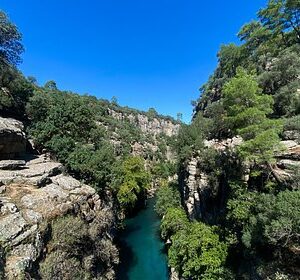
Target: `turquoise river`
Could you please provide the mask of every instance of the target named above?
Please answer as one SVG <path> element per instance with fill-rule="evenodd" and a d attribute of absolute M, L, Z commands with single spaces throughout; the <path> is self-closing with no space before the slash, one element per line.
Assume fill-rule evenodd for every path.
<path fill-rule="evenodd" d="M 120 269 L 118 273 L 118 280 L 168 280 L 168 271 L 166 255 L 164 251 L 164 244 L 160 238 L 159 232 L 160 220 L 154 210 L 155 199 L 149 199 L 147 202 L 147 206 L 143 209 L 134 217 L 126 220 L 126 226 L 120 237 L 121 252 L 120 257 L 121 262 Z"/>

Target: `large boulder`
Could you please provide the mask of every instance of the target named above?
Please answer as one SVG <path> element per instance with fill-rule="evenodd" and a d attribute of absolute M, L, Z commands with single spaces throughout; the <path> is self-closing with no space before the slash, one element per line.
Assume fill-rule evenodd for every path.
<path fill-rule="evenodd" d="M 26 141 L 23 124 L 21 122 L 14 119 L 0 117 L 0 159 L 11 159 L 22 154 L 26 152 Z"/>

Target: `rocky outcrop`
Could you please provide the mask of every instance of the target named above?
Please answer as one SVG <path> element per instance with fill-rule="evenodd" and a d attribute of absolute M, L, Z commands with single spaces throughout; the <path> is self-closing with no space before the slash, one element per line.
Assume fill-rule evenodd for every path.
<path fill-rule="evenodd" d="M 230 152 L 235 149 L 235 148 L 241 144 L 242 144 L 243 140 L 241 137 L 237 136 L 238 137 L 229 138 L 221 141 L 216 139 L 208 140 L 210 141 L 206 140 L 204 142 L 204 146 L 208 148 L 212 148 L 218 151 L 225 152 L 223 151 L 228 151 Z"/>
<path fill-rule="evenodd" d="M 112 203 L 108 201 L 103 201 L 93 188 L 64 173 L 64 168 L 61 164 L 50 159 L 48 154 L 40 155 L 24 155 L 17 160 L 0 160 L 0 261 L 1 266 L 0 273 L 5 273 L 5 279 L 23 279 L 27 275 L 37 275 L 36 267 L 47 253 L 48 230 L 53 220 L 70 214 L 79 217 L 89 226 L 96 222 L 101 224 L 101 232 L 97 238 L 103 243 L 107 244 L 117 252 L 117 250 L 112 243 L 113 231 L 115 220 L 115 215 L 112 210 Z M 25 150 L 25 138 L 22 124 L 11 119 L 2 120 L 1 124 L 5 123 L 5 127 L 0 135 L 0 143 L 4 143 L 2 151 L 6 158 L 22 154 Z M 106 274 L 113 278 L 113 265 L 119 261 L 116 254 L 113 260 L 105 264 L 106 271 L 102 271 L 103 278 Z M 89 258 L 96 259 L 91 254 Z"/>
<path fill-rule="evenodd" d="M 300 132 L 295 130 L 288 130 L 283 132 L 283 136 L 284 140 L 293 140 L 299 144 L 300 144 Z"/>
<path fill-rule="evenodd" d="M 173 268 L 171 268 L 170 271 L 169 279 L 172 280 L 182 280 L 182 278 L 180 278 L 178 272 L 175 272 L 177 271 Z"/>
<path fill-rule="evenodd" d="M 114 118 L 120 121 L 122 121 L 126 120 L 140 128 L 143 133 L 148 133 L 153 135 L 157 135 L 162 133 L 166 135 L 171 137 L 172 136 L 177 135 L 178 132 L 180 127 L 180 124 L 175 122 L 168 119 L 156 117 L 150 118 L 144 114 L 138 113 L 137 114 L 129 113 L 118 112 L 114 110 L 110 109 L 108 109 L 109 114 Z"/>
<path fill-rule="evenodd" d="M 45 225 L 55 218 L 63 216 L 67 214 L 80 215 L 86 222 L 91 223 L 95 219 L 106 216 L 107 218 L 108 228 L 113 228 L 114 216 L 107 204 L 102 202 L 99 196 L 92 187 L 88 186 L 69 176 L 62 173 L 62 168 L 61 164 L 51 161 L 47 155 L 41 155 L 26 161 L 24 168 L 17 170 L 0 170 L 0 179 L 2 183 L 2 191 L 0 195 L 0 243 L 3 247 L 8 249 L 5 259 L 5 272 L 7 279 L 15 279 L 24 275 L 25 271 L 30 271 L 31 267 L 41 255 L 45 249 L 45 242 L 43 237 Z M 109 239 L 106 231 L 104 239 Z"/>
<path fill-rule="evenodd" d="M 21 122 L 14 119 L 0 117 L 0 159 L 10 159 L 20 155 L 24 154 L 26 150 L 26 141 L 23 124 Z"/>

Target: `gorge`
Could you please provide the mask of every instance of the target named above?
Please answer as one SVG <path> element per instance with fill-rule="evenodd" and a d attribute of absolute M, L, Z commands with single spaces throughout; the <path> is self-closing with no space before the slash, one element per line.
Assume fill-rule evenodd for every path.
<path fill-rule="evenodd" d="M 177 119 L 159 114 L 153 107 L 146 111 L 120 106 L 116 97 L 108 100 L 85 94 L 80 94 L 60 89 L 52 79 L 41 86 L 34 77 L 27 77 L 18 69 L 23 49 L 21 33 L 4 12 L 0 11 L 0 279 L 93 280 L 234 280 L 298 280 L 300 276 L 300 52 L 300 2 L 293 0 L 270 0 L 258 11 L 256 19 L 242 26 L 238 34 L 239 42 L 222 45 L 217 55 L 218 63 L 210 78 L 201 88 L 199 99 L 193 102 L 194 109 L 191 124 L 184 123 L 179 114 Z"/>

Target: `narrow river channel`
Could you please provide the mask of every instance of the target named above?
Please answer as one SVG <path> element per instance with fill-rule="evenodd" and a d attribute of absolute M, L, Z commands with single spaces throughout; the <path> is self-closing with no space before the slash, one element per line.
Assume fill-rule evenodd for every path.
<path fill-rule="evenodd" d="M 167 259 L 164 250 L 164 244 L 160 238 L 159 232 L 160 220 L 155 211 L 154 210 L 155 199 L 152 198 L 147 201 L 147 207 L 143 209 L 134 217 L 126 220 L 126 226 L 120 237 L 121 251 L 120 257 L 121 263 L 117 280 L 167 280 L 168 276 Z"/>

